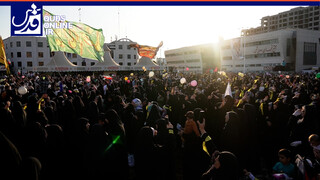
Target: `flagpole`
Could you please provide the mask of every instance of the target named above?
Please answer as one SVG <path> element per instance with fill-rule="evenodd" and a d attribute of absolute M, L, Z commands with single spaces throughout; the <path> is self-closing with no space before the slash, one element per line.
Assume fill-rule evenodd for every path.
<path fill-rule="evenodd" d="M 246 63 L 245 50 L 245 45 L 246 47 L 245 43 L 246 37 L 245 39 L 246 35 L 246 33 L 245 31 L 243 38 L 243 56 L 244 68 L 243 72 L 246 73 Z"/>
<path fill-rule="evenodd" d="M 78 9 L 79 13 L 79 22 L 81 22 L 81 8 Z"/>

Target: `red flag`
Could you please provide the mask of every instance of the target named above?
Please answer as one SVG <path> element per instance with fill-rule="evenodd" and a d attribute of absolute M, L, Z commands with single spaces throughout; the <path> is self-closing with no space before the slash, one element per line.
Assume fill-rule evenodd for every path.
<path fill-rule="evenodd" d="M 144 45 L 134 44 L 129 45 L 132 47 L 136 47 L 138 50 L 139 55 L 143 57 L 147 57 L 153 59 L 156 54 L 161 46 L 163 45 L 163 44 L 162 40 L 159 45 L 157 46 L 159 47 L 153 47 Z"/>
<path fill-rule="evenodd" d="M 214 70 L 214 72 L 217 72 L 218 70 L 217 66 Z"/>

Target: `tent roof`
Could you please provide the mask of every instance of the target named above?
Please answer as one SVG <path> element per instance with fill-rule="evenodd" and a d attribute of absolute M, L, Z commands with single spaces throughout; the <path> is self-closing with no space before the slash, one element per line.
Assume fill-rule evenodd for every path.
<path fill-rule="evenodd" d="M 81 71 L 85 71 L 85 68 L 83 67 L 79 67 L 70 62 L 65 55 L 64 52 L 58 51 L 56 51 L 54 55 L 50 61 L 44 66 L 36 66 L 32 68 L 32 71 L 47 72 L 54 72 L 58 71 L 62 72 Z"/>
<path fill-rule="evenodd" d="M 149 67 L 159 67 L 159 65 L 153 62 L 150 58 L 146 57 L 142 57 L 136 62 L 138 63 L 134 66 L 138 67 L 142 67 L 145 66 L 146 68 Z"/>
<path fill-rule="evenodd" d="M 59 51 L 56 51 L 54 55 L 50 62 L 47 64 L 45 65 L 48 67 L 76 67 L 76 65 L 75 65 L 69 61 L 63 52 Z"/>
<path fill-rule="evenodd" d="M 113 59 L 110 54 L 110 50 L 111 51 L 105 43 L 103 47 L 104 49 L 104 60 L 103 62 L 99 62 L 97 63 L 93 66 L 88 69 L 92 71 L 96 71 L 113 70 L 120 70 L 120 65 L 116 63 Z"/>

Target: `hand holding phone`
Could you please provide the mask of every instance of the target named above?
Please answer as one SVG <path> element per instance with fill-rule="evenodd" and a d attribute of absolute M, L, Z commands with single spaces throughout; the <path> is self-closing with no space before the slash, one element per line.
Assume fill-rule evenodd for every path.
<path fill-rule="evenodd" d="M 178 131 L 182 130 L 182 126 L 178 123 L 177 123 L 176 127 Z"/>
<path fill-rule="evenodd" d="M 48 98 L 48 94 L 44 94 L 43 93 L 42 98 L 46 99 L 44 98 Z"/>
<path fill-rule="evenodd" d="M 202 123 L 203 123 L 204 118 L 205 114 L 203 113 L 206 113 L 202 110 L 201 112 L 200 110 L 199 122 Z"/>

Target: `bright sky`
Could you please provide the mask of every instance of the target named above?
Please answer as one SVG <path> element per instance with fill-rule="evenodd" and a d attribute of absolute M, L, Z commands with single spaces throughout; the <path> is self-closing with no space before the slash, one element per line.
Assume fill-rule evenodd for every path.
<path fill-rule="evenodd" d="M 115 39 L 115 35 L 119 38 L 123 38 L 127 36 L 131 40 L 143 45 L 157 46 L 162 41 L 164 43 L 158 56 L 164 57 L 164 51 L 166 50 L 201 44 L 218 42 L 220 36 L 227 39 L 239 36 L 242 28 L 256 27 L 260 25 L 260 19 L 264 16 L 272 15 L 295 8 L 292 6 L 44 6 L 43 8 L 55 15 L 66 15 L 67 21 L 79 21 L 79 8 L 81 8 L 81 22 L 89 25 L 95 28 L 102 28 L 104 33 L 106 44 Z M 10 36 L 10 6 L 0 6 L 0 34 L 4 39 Z"/>

